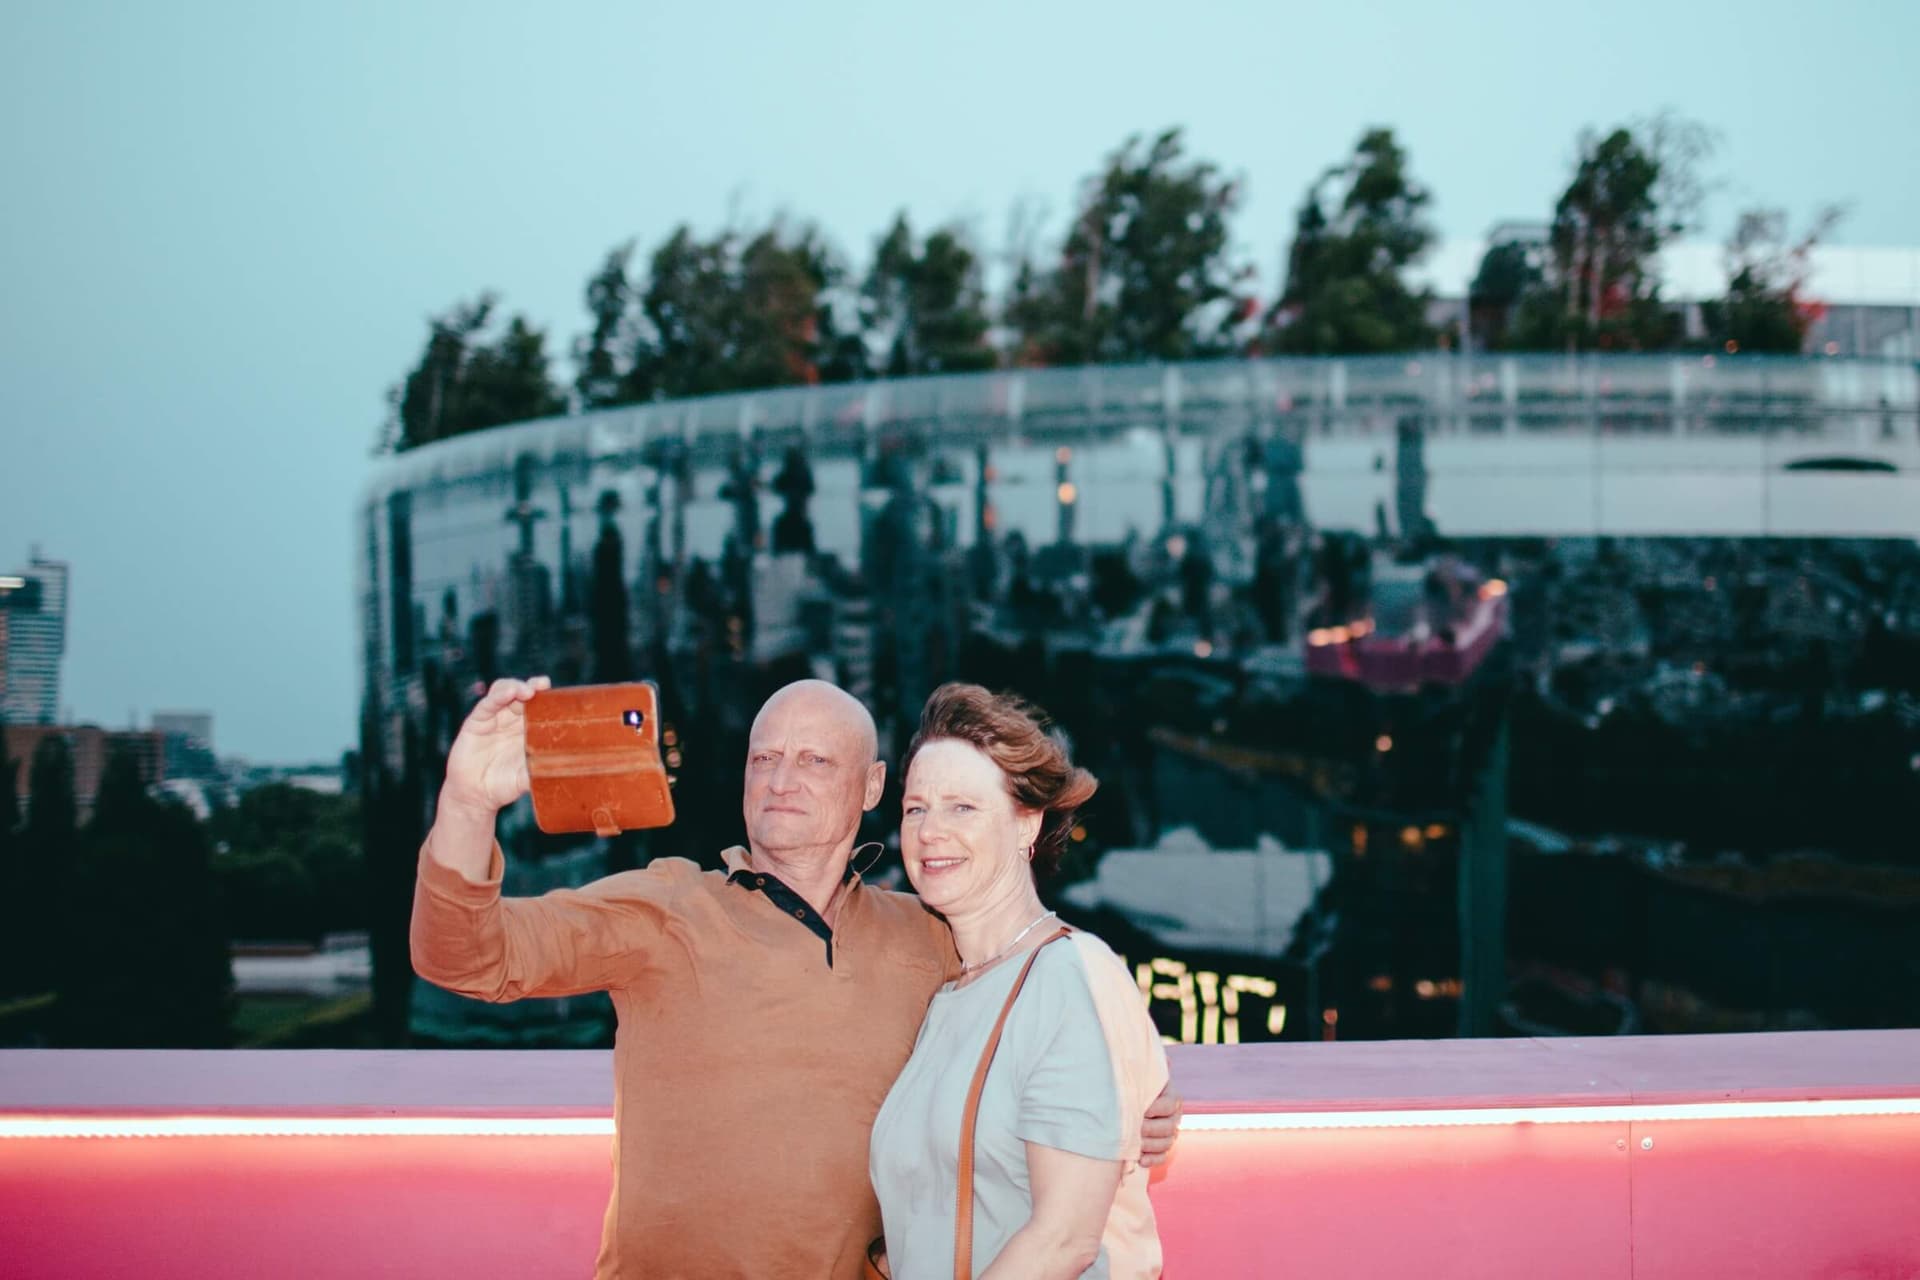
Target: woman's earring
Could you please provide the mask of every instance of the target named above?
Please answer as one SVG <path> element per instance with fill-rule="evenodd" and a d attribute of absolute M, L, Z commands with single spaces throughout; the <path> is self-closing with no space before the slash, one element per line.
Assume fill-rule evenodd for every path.
<path fill-rule="evenodd" d="M 864 865 L 857 865 L 852 868 L 854 876 L 864 876 L 880 858 L 884 852 L 885 847 L 881 842 L 871 841 L 859 845 L 853 852 L 853 860 L 857 861 L 862 850 L 872 847 L 873 852 Z"/>
<path fill-rule="evenodd" d="M 1025 853 L 1025 857 L 1027 861 L 1031 862 L 1034 856 L 1035 848 L 1034 844 L 1029 844 L 1026 848 Z"/>

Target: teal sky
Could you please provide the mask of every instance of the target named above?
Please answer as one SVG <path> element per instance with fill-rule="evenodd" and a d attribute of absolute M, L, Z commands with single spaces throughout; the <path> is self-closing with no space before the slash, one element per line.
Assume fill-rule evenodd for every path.
<path fill-rule="evenodd" d="M 959 217 L 996 249 L 1016 201 L 1036 202 L 1059 225 L 1080 179 L 1129 133 L 1184 124 L 1193 150 L 1247 180 L 1237 236 L 1270 285 L 1302 189 L 1374 122 L 1399 131 L 1445 237 L 1475 237 L 1500 218 L 1545 217 L 1567 174 L 1577 131 L 1672 108 L 1721 132 L 1711 235 L 1747 205 L 1850 205 L 1838 242 L 1920 244 L 1920 6 L 1905 4 L 1384 4 L 835 4 L 173 3 L 4 0 L 0 24 L 0 573 L 24 561 L 31 542 L 73 565 L 73 614 L 63 699 L 79 719 L 118 726 L 162 708 L 213 710 L 219 750 L 270 762 L 330 758 L 353 743 L 358 693 L 351 523 L 389 387 L 418 353 L 428 315 L 488 287 L 547 327 L 557 354 L 583 325 L 582 282 L 609 246 L 634 236 L 647 248 L 685 219 L 704 229 L 784 211 L 817 221 L 848 255 L 861 258 L 898 208 L 923 225 Z"/>

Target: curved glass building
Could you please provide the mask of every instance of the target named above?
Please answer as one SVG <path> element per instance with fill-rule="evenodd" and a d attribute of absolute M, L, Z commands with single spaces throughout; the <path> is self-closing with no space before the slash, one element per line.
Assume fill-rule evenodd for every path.
<path fill-rule="evenodd" d="M 1920 380 L 1910 362 L 1748 358 L 1419 356 L 1016 371 L 758 392 L 637 406 L 493 428 L 381 459 L 357 516 L 368 844 L 384 921 L 375 930 L 377 996 L 385 1031 L 397 1036 L 409 1018 L 404 930 L 414 857 L 429 820 L 446 750 L 477 688 L 496 676 L 547 673 L 560 683 L 656 678 L 682 817 L 672 830 L 603 844 L 545 841 L 512 816 L 504 827 L 518 892 L 575 882 L 662 852 L 706 859 L 739 837 L 740 760 L 752 711 L 780 683 L 811 673 L 835 680 L 874 707 L 889 756 L 904 743 L 927 691 L 955 675 L 1025 689 L 1072 728 L 1097 722 L 1132 691 L 1195 707 L 1242 689 L 1252 669 L 1295 670 L 1330 530 L 1374 539 L 1820 536 L 1913 537 L 1920 532 Z M 1141 802 L 1150 752 L 1114 746 L 1103 764 L 1111 793 L 1092 846 L 1150 845 L 1169 820 Z M 605 1033 L 598 1011 L 512 1010 L 480 1038 L 567 1043 Z M 473 1040 L 473 1019 L 435 995 L 413 1003 L 413 1033 L 434 1040 Z M 1304 822 L 1287 843 L 1326 848 L 1326 832 Z M 1142 670 L 1156 654 L 1177 666 Z"/>

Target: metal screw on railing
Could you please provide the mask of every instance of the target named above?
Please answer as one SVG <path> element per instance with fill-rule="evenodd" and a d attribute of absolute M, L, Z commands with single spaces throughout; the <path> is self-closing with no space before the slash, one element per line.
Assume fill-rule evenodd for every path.
<path fill-rule="evenodd" d="M 1641 1146 L 1642 1150 L 1651 1150 L 1654 1145 L 1654 1139 L 1651 1137 L 1646 1137 L 1641 1140 Z"/>

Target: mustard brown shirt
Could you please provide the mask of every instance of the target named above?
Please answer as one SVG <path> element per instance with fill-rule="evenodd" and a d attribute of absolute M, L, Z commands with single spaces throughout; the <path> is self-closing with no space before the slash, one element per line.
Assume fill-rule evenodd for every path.
<path fill-rule="evenodd" d="M 421 852 L 410 943 L 417 973 L 450 991 L 492 1001 L 607 990 L 616 1009 L 614 1185 L 596 1267 L 596 1277 L 854 1280 L 881 1220 L 868 1178 L 868 1145 L 874 1118 L 912 1049 L 930 1000 L 957 963 L 948 929 L 914 897 L 850 882 L 831 930 L 784 883 L 749 870 L 744 849 L 726 851 L 727 871 L 705 871 L 685 859 L 667 859 L 584 886 L 525 899 L 500 896 L 503 857 L 496 843 L 486 879 L 475 883 Z"/>

